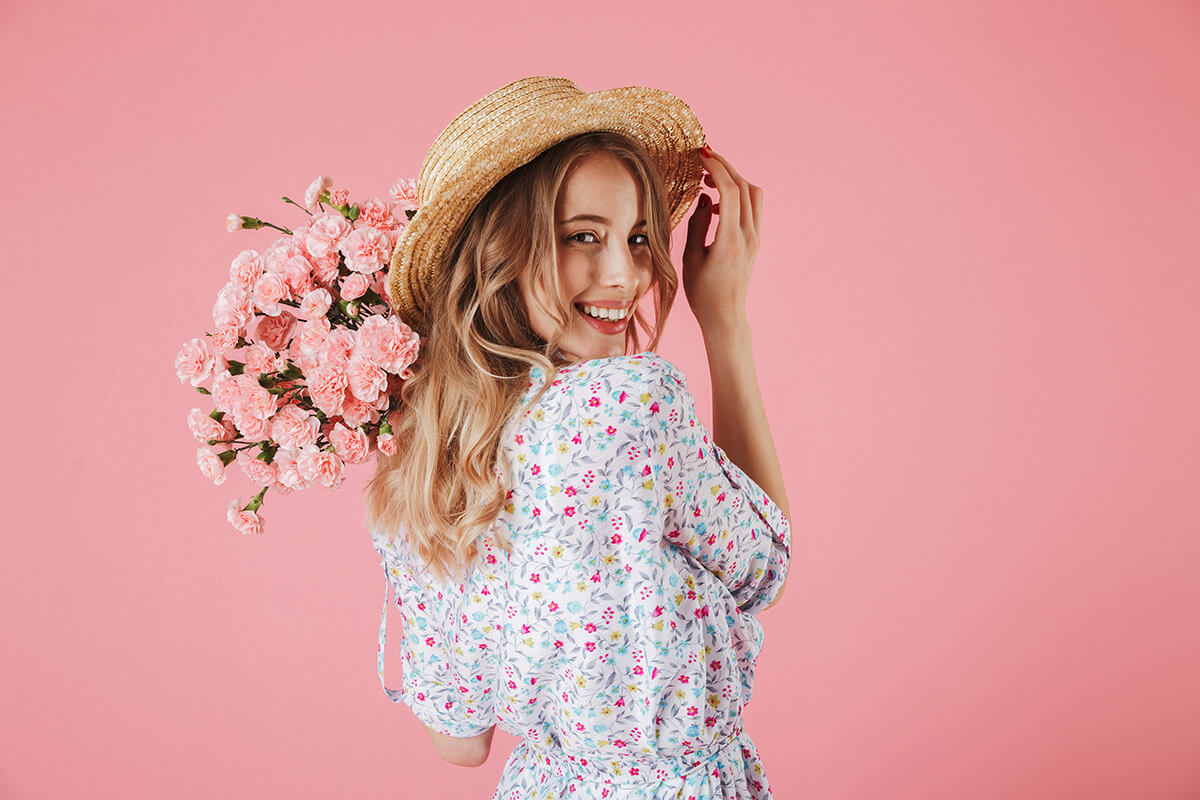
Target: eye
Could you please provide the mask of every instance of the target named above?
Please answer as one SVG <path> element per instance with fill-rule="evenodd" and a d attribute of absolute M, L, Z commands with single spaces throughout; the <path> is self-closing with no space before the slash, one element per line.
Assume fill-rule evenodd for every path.
<path fill-rule="evenodd" d="M 644 241 L 638 244 L 649 245 L 649 240 L 647 234 L 635 234 L 634 238 L 641 237 Z"/>
<path fill-rule="evenodd" d="M 595 236 L 595 234 L 588 232 L 580 232 L 569 237 L 569 240 L 579 241 L 578 237 L 583 236 Z M 593 243 L 591 242 L 581 242 L 584 243 Z"/>

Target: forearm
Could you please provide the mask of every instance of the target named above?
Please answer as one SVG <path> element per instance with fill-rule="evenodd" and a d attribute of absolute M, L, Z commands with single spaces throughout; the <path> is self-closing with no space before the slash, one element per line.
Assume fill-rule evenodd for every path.
<path fill-rule="evenodd" d="M 713 424 L 712 433 L 716 442 L 734 462 L 754 480 L 781 509 L 790 521 L 791 517 L 780 464 L 769 426 L 758 381 L 751 345 L 751 333 L 747 320 L 702 328 L 708 359 L 712 386 Z"/>

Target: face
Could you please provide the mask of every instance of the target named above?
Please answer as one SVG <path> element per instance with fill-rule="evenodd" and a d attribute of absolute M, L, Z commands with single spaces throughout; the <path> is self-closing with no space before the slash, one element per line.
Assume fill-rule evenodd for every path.
<path fill-rule="evenodd" d="M 571 317 L 559 348 L 574 361 L 622 355 L 625 351 L 626 327 L 632 323 L 634 307 L 650 287 L 653 268 L 646 229 L 641 188 L 631 168 L 614 155 L 605 152 L 585 154 L 575 162 L 561 189 L 555 207 L 556 247 L 560 293 Z M 531 289 L 527 276 L 523 276 L 521 288 L 534 330 L 547 341 L 555 329 L 552 320 L 532 303 Z M 596 313 L 613 319 L 597 319 Z"/>

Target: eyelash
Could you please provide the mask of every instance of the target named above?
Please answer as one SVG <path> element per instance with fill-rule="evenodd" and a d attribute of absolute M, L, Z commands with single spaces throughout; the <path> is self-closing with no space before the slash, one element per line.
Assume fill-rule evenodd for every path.
<path fill-rule="evenodd" d="M 587 235 L 595 236 L 595 234 L 590 232 L 581 232 L 568 237 L 569 240 L 578 241 L 577 237 Z M 648 245 L 648 236 L 645 234 L 637 234 L 634 236 L 640 236 L 646 238 L 646 241 L 639 244 Z M 595 242 L 579 242 L 582 244 L 591 244 Z"/>

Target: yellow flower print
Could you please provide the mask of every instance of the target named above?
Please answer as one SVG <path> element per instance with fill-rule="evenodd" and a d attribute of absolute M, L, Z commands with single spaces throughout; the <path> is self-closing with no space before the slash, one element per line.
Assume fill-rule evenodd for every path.
<path fill-rule="evenodd" d="M 581 689 L 586 687 L 587 681 L 584 676 L 580 675 L 575 679 L 575 683 L 577 687 Z"/>
<path fill-rule="evenodd" d="M 669 508 L 673 505 L 674 499 L 673 494 L 667 494 L 664 498 L 664 506 Z"/>
<path fill-rule="evenodd" d="M 567 452 L 569 448 L 567 444 L 564 442 L 559 444 L 558 449 L 558 453 L 563 453 Z"/>
<path fill-rule="evenodd" d="M 533 411 L 532 415 L 535 420 L 540 420 L 544 419 L 544 411 L 542 408 L 538 408 Z"/>
<path fill-rule="evenodd" d="M 542 600 L 542 593 L 539 591 L 534 591 L 531 596 L 533 600 L 538 601 Z"/>
<path fill-rule="evenodd" d="M 650 393 L 646 392 L 639 395 L 639 399 L 642 404 L 646 404 L 650 398 Z"/>
<path fill-rule="evenodd" d="M 555 545 L 551 550 L 551 555 L 555 558 L 559 558 L 563 556 L 564 550 L 563 545 Z"/>
<path fill-rule="evenodd" d="M 707 700 L 708 705 L 715 709 L 720 706 L 720 699 L 719 695 L 709 693 Z"/>
<path fill-rule="evenodd" d="M 593 495 L 590 499 L 590 505 L 595 506 L 599 505 L 601 501 L 600 495 Z"/>
<path fill-rule="evenodd" d="M 642 484 L 642 488 L 649 490 L 653 489 L 654 485 L 653 479 L 648 479 Z"/>

